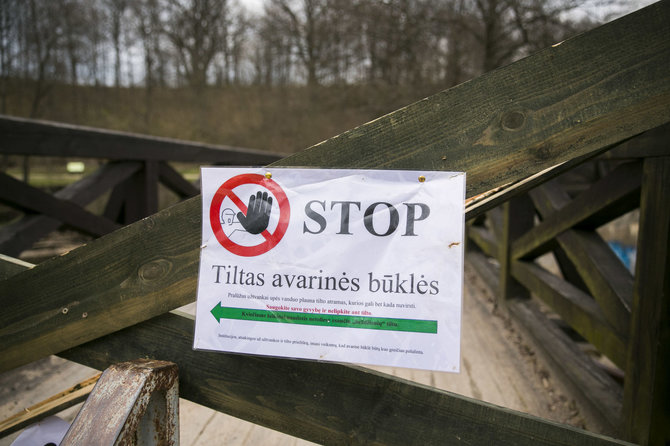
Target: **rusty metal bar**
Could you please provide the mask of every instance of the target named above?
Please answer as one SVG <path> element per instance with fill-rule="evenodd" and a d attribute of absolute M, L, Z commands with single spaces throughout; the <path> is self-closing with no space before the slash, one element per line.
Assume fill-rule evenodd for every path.
<path fill-rule="evenodd" d="M 171 362 L 143 359 L 113 365 L 106 369 L 80 411 L 61 443 L 62 446 L 70 446 L 86 444 L 111 445 L 179 445 L 178 400 L 178 373 L 177 366 Z"/>

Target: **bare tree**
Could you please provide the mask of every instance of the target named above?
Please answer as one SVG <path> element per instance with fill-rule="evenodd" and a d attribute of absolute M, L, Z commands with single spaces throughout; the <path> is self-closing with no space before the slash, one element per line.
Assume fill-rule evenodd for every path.
<path fill-rule="evenodd" d="M 19 10 L 18 0 L 0 0 L 0 113 L 7 114 L 7 99 L 9 79 L 13 74 L 14 65 L 19 49 L 19 39 L 17 22 L 18 18 L 17 13 Z"/>
<path fill-rule="evenodd" d="M 121 60 L 122 50 L 122 34 L 123 18 L 129 6 L 128 0 L 105 0 L 105 5 L 108 11 L 108 15 L 110 19 L 109 32 L 113 47 L 114 53 L 114 84 L 117 89 L 120 88 L 122 80 L 121 81 L 122 64 Z"/>
<path fill-rule="evenodd" d="M 226 0 L 192 0 L 186 1 L 168 0 L 167 6 L 168 18 L 165 30 L 178 55 L 180 63 L 189 85 L 200 91 L 208 82 L 208 74 L 215 56 L 224 50 L 226 24 L 227 4 Z"/>

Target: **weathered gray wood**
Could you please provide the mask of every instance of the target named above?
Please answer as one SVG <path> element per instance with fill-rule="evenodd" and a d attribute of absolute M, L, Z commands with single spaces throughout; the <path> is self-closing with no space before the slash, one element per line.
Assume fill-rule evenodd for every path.
<path fill-rule="evenodd" d="M 28 269 L 32 268 L 34 265 L 27 262 L 7 256 L 3 254 L 0 254 L 0 280 L 3 280 Z"/>
<path fill-rule="evenodd" d="M 512 273 L 515 278 L 548 305 L 568 324 L 620 367 L 625 368 L 626 360 L 626 339 L 614 332 L 613 328 L 606 320 L 600 308 L 592 298 L 567 282 L 543 269 L 532 262 L 518 261 L 512 263 Z"/>
<path fill-rule="evenodd" d="M 670 115 L 670 73 L 667 68 L 670 57 L 670 3 L 662 1 L 647 8 L 480 77 L 428 98 L 335 137 L 291 157 L 289 163 L 294 166 L 363 167 L 467 171 L 467 195 L 472 196 L 531 175 L 541 170 L 621 141 L 667 122 Z"/>
<path fill-rule="evenodd" d="M 670 247 L 670 157 L 647 158 L 644 165 L 640 221 L 636 266 L 634 297 L 624 392 L 623 424 L 626 437 L 643 445 L 667 445 L 670 441 Z"/>
<path fill-rule="evenodd" d="M 55 193 L 54 197 L 60 200 L 68 200 L 81 207 L 85 206 L 110 188 L 132 175 L 140 166 L 136 161 L 127 163 L 115 163 L 107 164 L 93 173 Z M 15 222 L 0 228 L 0 251 L 6 255 L 17 256 L 24 250 L 30 247 L 35 242 L 44 236 L 57 229 L 62 225 L 62 221 L 43 215 L 29 215 Z"/>
<path fill-rule="evenodd" d="M 120 228 L 118 224 L 92 213 L 68 200 L 60 200 L 52 195 L 30 186 L 5 174 L 0 173 L 0 201 L 11 206 L 30 213 L 38 213 L 58 220 L 90 235 L 98 236 L 106 234 Z"/>
<path fill-rule="evenodd" d="M 507 307 L 508 313 L 528 337 L 532 339 L 552 371 L 562 376 L 562 380 L 569 385 L 574 393 L 580 395 L 579 399 L 593 416 L 597 417 L 614 432 L 618 431 L 622 401 L 622 391 L 620 386 L 600 368 L 595 367 L 593 361 L 576 346 L 574 342 L 540 311 L 533 300 L 510 300 Z M 482 254 L 468 253 L 466 259 L 479 273 L 493 292 L 498 288 L 499 273 L 497 266 L 487 261 Z"/>
<path fill-rule="evenodd" d="M 7 370 L 141 321 L 193 301 L 195 296 L 200 240 L 200 202 L 192 198 L 185 206 L 175 206 L 133 225 L 125 227 L 68 253 L 45 262 L 31 269 L 0 282 L 0 304 L 4 310 L 0 314 L 0 371 Z M 174 232 L 175 239 L 166 244 L 165 234 Z"/>
<path fill-rule="evenodd" d="M 556 240 L 574 265 L 589 289 L 592 295 L 600 305 L 608 321 L 620 335 L 625 335 L 629 329 L 633 284 L 633 280 L 630 273 L 609 247 L 595 231 L 570 229 L 557 236 Z M 547 218 L 552 214 L 562 208 L 569 200 L 567 194 L 556 183 L 548 183 L 533 190 L 530 194 L 537 209 L 543 218 Z"/>
<path fill-rule="evenodd" d="M 665 39 L 670 19 L 670 1 L 666 0 L 552 48 L 386 116 L 282 161 L 282 165 L 466 170 L 468 174 L 468 196 L 523 178 L 560 162 L 596 151 L 667 121 L 670 111 L 670 74 L 663 63 L 670 55 L 670 39 Z M 132 324 L 193 298 L 200 236 L 200 203 L 198 197 L 174 206 L 168 211 L 99 239 L 95 242 L 0 284 L 0 304 L 15 302 L 30 289 L 31 303 L 12 307 L 11 317 L 3 314 L 0 319 L 15 326 L 0 330 L 0 348 L 14 350 L 14 366 Z M 188 271 L 191 276 L 179 281 L 180 274 L 170 274 L 165 281 L 153 280 L 149 294 L 140 287 L 131 294 L 138 299 L 125 301 L 125 278 L 135 285 L 138 272 L 149 260 L 138 252 L 159 256 L 169 250 L 169 260 L 179 272 Z M 45 303 L 59 295 L 54 305 L 85 301 L 118 317 L 93 321 L 55 319 L 53 305 Z M 524 124 L 515 130 L 502 125 L 511 114 L 522 113 Z M 36 315 L 52 315 L 39 331 L 31 331 Z M 144 314 L 132 307 L 140 298 L 135 292 L 157 297 L 142 300 Z M 82 274 L 81 264 L 104 269 L 93 275 Z M 60 333 L 56 341 L 51 339 L 56 329 Z M 119 271 L 107 274 L 117 264 Z"/>
<path fill-rule="evenodd" d="M 287 155 L 259 150 L 215 145 L 164 138 L 44 121 L 40 121 L 0 115 L 0 134 L 4 135 L 0 141 L 0 153 L 24 155 L 100 158 L 112 160 L 131 160 L 176 161 L 241 165 L 263 165 L 280 159 Z"/>
<path fill-rule="evenodd" d="M 639 194 L 641 178 L 641 163 L 636 162 L 621 165 L 610 174 L 556 212 L 547 215 L 540 224 L 524 234 L 512 243 L 512 258 L 534 258 L 549 250 L 553 238 L 570 228 L 576 226 L 594 229 L 637 207 L 639 200 Z"/>
<path fill-rule="evenodd" d="M 646 132 L 628 141 L 624 142 L 605 154 L 603 158 L 610 159 L 622 159 L 639 158 L 661 156 L 670 156 L 670 147 L 667 143 L 670 138 L 670 124 L 666 124 Z"/>
<path fill-rule="evenodd" d="M 467 229 L 468 238 L 474 242 L 486 255 L 497 258 L 498 254 L 498 246 L 491 232 L 484 227 L 480 226 L 468 226 Z"/>
<path fill-rule="evenodd" d="M 243 419 L 321 444 L 373 444 L 377 445 L 438 444 L 450 445 L 471 444 L 522 445 L 614 445 L 622 442 L 407 381 L 367 369 L 336 364 L 206 352 L 192 350 L 193 321 L 185 317 L 167 314 L 62 353 L 63 357 L 97 368 L 103 368 L 112 363 L 146 356 L 189 365 L 180 369 L 180 396 Z"/>

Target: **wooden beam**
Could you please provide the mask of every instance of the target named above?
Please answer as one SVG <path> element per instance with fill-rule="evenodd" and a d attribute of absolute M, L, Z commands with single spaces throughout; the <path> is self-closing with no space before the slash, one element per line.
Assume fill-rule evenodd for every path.
<path fill-rule="evenodd" d="M 535 215 L 533 204 L 528 195 L 521 195 L 510 200 L 503 205 L 503 213 L 502 236 L 499 240 L 498 247 L 498 260 L 500 267 L 500 279 L 499 284 L 500 288 L 496 294 L 497 302 L 504 308 L 506 301 L 512 298 L 529 298 L 530 294 L 527 289 L 517 282 L 512 275 L 512 267 L 511 248 L 515 240 L 533 227 Z"/>
<path fill-rule="evenodd" d="M 468 225 L 467 228 L 467 234 L 469 239 L 470 239 L 487 255 L 494 258 L 498 258 L 498 246 L 492 233 L 483 226 Z"/>
<path fill-rule="evenodd" d="M 604 155 L 604 159 L 622 159 L 639 158 L 663 156 L 670 156 L 670 147 L 667 143 L 670 138 L 670 124 L 665 124 L 640 135 L 619 145 Z"/>
<path fill-rule="evenodd" d="M 30 263 L 4 255 L 5 254 L 0 254 L 0 281 L 26 270 L 32 268 L 34 265 Z"/>
<path fill-rule="evenodd" d="M 200 203 L 198 199 L 192 199 L 181 206 L 175 206 L 89 243 L 70 252 L 0 282 L 0 350 L 0 371 L 7 370 L 147 319 L 193 301 L 195 297 L 200 243 Z M 174 234 L 175 238 L 166 244 L 166 234 Z"/>
<path fill-rule="evenodd" d="M 468 197 L 517 180 L 575 157 L 593 152 L 668 121 L 670 114 L 670 75 L 664 63 L 670 56 L 670 39 L 666 39 L 670 12 L 670 0 L 665 0 L 604 26 L 386 116 L 277 163 L 286 166 L 309 166 L 461 170 L 468 173 Z M 56 352 L 132 324 L 193 300 L 200 242 L 201 199 L 195 197 L 135 225 L 120 230 L 61 257 L 0 283 L 0 302 L 5 309 L 0 318 L 0 353 L 7 368 Z M 57 312 L 75 302 L 92 306 L 96 320 L 59 316 Z M 168 274 L 166 280 L 153 280 L 148 288 L 137 278 L 140 271 L 153 271 L 160 277 L 161 265 L 170 265 L 178 274 Z M 30 295 L 26 302 L 18 297 Z M 153 260 L 160 263 L 147 266 Z"/>
<path fill-rule="evenodd" d="M 167 314 L 62 353 L 63 357 L 100 369 L 112 363 L 139 357 L 154 357 L 180 364 L 179 377 L 180 396 L 219 411 L 320 444 L 366 444 L 385 445 L 430 444 L 490 444 L 492 440 L 497 445 L 615 445 L 623 442 L 418 384 L 403 380 L 368 369 L 331 363 L 196 351 L 192 349 L 194 322 L 187 317 Z"/>
<path fill-rule="evenodd" d="M 626 437 L 642 445 L 666 445 L 670 443 L 670 208 L 670 157 L 647 158 L 644 165 L 640 221 L 636 266 L 636 275 L 630 336 L 624 393 L 623 423 Z"/>
<path fill-rule="evenodd" d="M 578 196 L 555 212 L 545 216 L 540 224 L 536 226 L 513 242 L 511 258 L 534 258 L 544 253 L 550 249 L 554 238 L 559 234 L 575 226 L 584 227 L 595 229 L 601 225 L 637 207 L 639 200 L 639 193 L 641 181 L 641 163 L 636 162 L 622 164 L 604 178 L 597 182 L 589 189 Z"/>
<path fill-rule="evenodd" d="M 626 363 L 626 339 L 614 332 L 613 328 L 606 320 L 600 308 L 591 296 L 584 293 L 569 283 L 543 269 L 534 263 L 516 260 L 512 265 L 512 274 L 517 280 L 531 291 L 554 311 L 568 324 L 616 364 L 623 369 Z"/>
<path fill-rule="evenodd" d="M 120 228 L 119 225 L 103 217 L 98 216 L 88 211 L 82 207 L 68 200 L 61 200 L 50 194 L 33 187 L 0 172 L 0 201 L 29 213 L 36 213 L 51 217 L 80 231 L 91 235 L 98 236 L 106 234 Z"/>
<path fill-rule="evenodd" d="M 27 119 L 0 115 L 0 134 L 4 135 L 0 142 L 0 153 L 21 155 L 102 158 L 111 160 L 164 161 L 176 161 L 238 165 L 263 165 L 283 158 L 287 155 L 259 150 L 227 146 L 222 146 L 135 134 L 52 122 Z"/>
<path fill-rule="evenodd" d="M 619 142 L 670 121 L 670 72 L 667 68 L 670 57 L 670 41 L 667 24 L 670 20 L 670 2 L 665 0 L 579 36 L 548 48 L 531 56 L 406 107 L 328 140 L 288 158 L 285 163 L 296 166 L 319 166 L 353 168 L 375 168 L 467 171 L 467 196 L 469 197 L 526 177 L 555 165 Z"/>
<path fill-rule="evenodd" d="M 83 178 L 79 181 L 70 185 L 54 194 L 57 199 L 70 201 L 82 207 L 91 202 L 117 183 L 122 182 L 140 168 L 140 163 L 132 162 L 126 163 L 110 163 L 102 167 L 92 174 Z M 29 248 L 35 242 L 44 236 L 57 229 L 62 225 L 62 221 L 43 215 L 28 215 L 14 223 L 8 224 L 0 229 L 0 251 L 6 255 L 17 256 L 24 250 Z"/>
<path fill-rule="evenodd" d="M 187 180 L 166 162 L 159 162 L 159 181 L 182 198 L 186 198 L 193 197 L 199 194 L 199 188 Z"/>
<path fill-rule="evenodd" d="M 548 361 L 551 372 L 563 375 L 565 382 L 572 384 L 573 391 L 581 393 L 580 399 L 588 403 L 588 410 L 598 417 L 615 432 L 620 423 L 620 418 L 622 403 L 622 393 L 621 388 L 614 380 L 598 367 L 588 355 L 583 352 L 551 321 L 546 317 L 533 300 L 509 302 L 508 312 L 521 326 L 525 334 L 533 338 L 536 345 L 540 346 L 543 355 Z"/>
<path fill-rule="evenodd" d="M 617 432 L 619 428 L 622 403 L 622 388 L 599 367 L 594 366 L 593 360 L 576 345 L 560 328 L 542 312 L 532 298 L 531 300 L 510 300 L 507 309 L 509 314 L 527 338 L 533 340 L 538 352 L 552 371 L 561 377 L 563 382 L 567 383 L 579 403 L 581 409 L 587 411 L 596 418 L 612 432 Z M 465 259 L 473 266 L 492 292 L 499 288 L 499 268 L 487 260 L 483 254 L 468 252 Z"/>
<path fill-rule="evenodd" d="M 632 275 L 609 247 L 595 231 L 586 231 L 575 229 L 570 229 L 558 235 L 556 240 L 578 271 L 591 293 L 602 309 L 608 321 L 618 333 L 624 336 L 628 333 L 629 326 L 633 286 Z M 533 190 L 530 194 L 539 213 L 545 218 L 558 211 L 564 204 L 569 202 L 569 197 L 557 184 L 548 183 Z"/>

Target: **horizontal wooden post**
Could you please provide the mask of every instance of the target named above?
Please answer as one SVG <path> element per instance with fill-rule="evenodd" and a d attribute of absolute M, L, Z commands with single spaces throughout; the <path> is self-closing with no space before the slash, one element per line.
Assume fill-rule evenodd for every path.
<path fill-rule="evenodd" d="M 286 159 L 281 163 L 296 166 L 323 166 L 327 167 L 450 170 L 467 172 L 467 195 L 472 196 L 529 176 L 552 166 L 598 150 L 668 122 L 670 115 L 670 41 L 667 24 L 670 20 L 670 1 L 664 0 L 625 17 L 541 51 L 526 58 L 413 104 L 328 140 Z"/>
<path fill-rule="evenodd" d="M 81 247 L 0 282 L 0 300 L 3 310 L 0 314 L 0 371 L 7 370 L 155 316 L 191 302 L 195 299 L 200 240 L 200 202 L 196 198 L 130 225 Z M 174 231 L 175 240 L 167 242 L 165 236 Z"/>
<path fill-rule="evenodd" d="M 0 153 L 21 155 L 102 158 L 111 160 L 162 161 L 175 161 L 240 165 L 262 165 L 284 158 L 286 154 L 268 152 L 262 150 L 223 146 L 158 137 L 45 121 L 34 120 L 0 115 L 0 133 L 3 137 L 0 141 Z"/>
<path fill-rule="evenodd" d="M 460 170 L 468 172 L 468 197 L 526 177 L 558 163 L 599 150 L 666 122 L 670 114 L 670 74 L 664 62 L 670 57 L 670 41 L 667 37 L 667 24 L 670 20 L 670 0 L 666 0 L 549 49 L 386 116 L 281 161 L 275 165 Z M 200 239 L 201 198 L 194 198 L 43 264 L 0 283 L 0 356 L 5 370 L 136 323 L 191 301 L 194 297 Z"/>
<path fill-rule="evenodd" d="M 465 444 L 528 445 L 621 445 L 626 443 L 574 428 L 386 375 L 369 369 L 330 363 L 195 351 L 191 348 L 195 323 L 189 318 L 173 314 L 167 314 L 62 353 L 63 357 L 101 370 L 111 363 L 147 356 L 173 362 L 180 366 L 179 378 L 180 396 L 214 409 L 292 435 L 325 445 L 356 444 L 393 445 L 424 444 L 460 445 Z"/>

